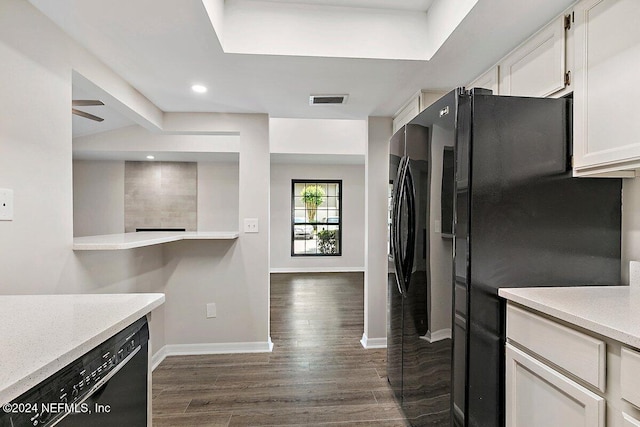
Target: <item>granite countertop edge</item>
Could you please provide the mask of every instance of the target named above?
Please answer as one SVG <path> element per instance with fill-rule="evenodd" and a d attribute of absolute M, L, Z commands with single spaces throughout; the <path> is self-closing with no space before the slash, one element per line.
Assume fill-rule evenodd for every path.
<path fill-rule="evenodd" d="M 627 286 L 581 286 L 579 287 L 522 288 L 501 288 L 498 293 L 500 297 L 523 306 L 611 339 L 636 348 L 640 348 L 640 288 Z"/>
<path fill-rule="evenodd" d="M 53 374 L 66 366 L 109 338 L 147 314 L 164 303 L 166 297 L 161 293 L 146 293 L 144 294 L 121 294 L 129 297 L 137 295 L 141 296 L 140 304 L 136 309 L 120 315 L 115 319 L 105 320 L 105 324 L 96 331 L 91 331 L 83 334 L 81 340 L 61 353 L 51 355 L 50 360 L 46 363 L 36 367 L 28 374 L 4 384 L 0 384 L 0 405 L 11 401 L 38 384 Z M 113 297 L 120 294 L 96 294 L 94 295 L 81 295 L 85 297 L 95 296 L 96 305 L 100 303 L 101 297 Z M 47 331 L 45 326 L 41 334 L 54 333 L 56 331 Z M 64 297 L 64 295 L 57 295 L 54 297 Z M 43 297 L 41 294 L 33 297 Z M 30 298 L 26 294 L 23 298 Z M 23 363 L 28 364 L 28 360 Z M 75 295 L 66 295 L 72 297 Z"/>

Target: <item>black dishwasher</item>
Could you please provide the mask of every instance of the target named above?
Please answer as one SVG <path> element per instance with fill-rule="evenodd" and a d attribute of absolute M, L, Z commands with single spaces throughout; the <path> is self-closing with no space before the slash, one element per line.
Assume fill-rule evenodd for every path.
<path fill-rule="evenodd" d="M 38 426 L 47 427 L 54 426 L 65 427 L 88 426 L 96 427 L 115 426 L 145 427 L 147 423 L 148 345 L 149 333 L 146 318 L 142 318 L 88 352 L 8 404 L 4 405 L 0 417 L 0 427 Z"/>

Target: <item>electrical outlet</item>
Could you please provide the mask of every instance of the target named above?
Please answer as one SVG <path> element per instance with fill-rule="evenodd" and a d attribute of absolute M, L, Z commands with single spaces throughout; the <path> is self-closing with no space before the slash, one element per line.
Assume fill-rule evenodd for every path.
<path fill-rule="evenodd" d="M 0 221 L 13 221 L 13 190 L 9 189 L 0 189 Z"/>
<path fill-rule="evenodd" d="M 244 232 L 247 233 L 258 233 L 259 231 L 258 223 L 258 219 L 256 218 L 245 218 L 244 221 Z"/>
<path fill-rule="evenodd" d="M 206 305 L 206 317 L 209 318 L 213 318 L 217 317 L 217 313 L 216 304 L 214 303 L 209 303 L 207 304 Z"/>

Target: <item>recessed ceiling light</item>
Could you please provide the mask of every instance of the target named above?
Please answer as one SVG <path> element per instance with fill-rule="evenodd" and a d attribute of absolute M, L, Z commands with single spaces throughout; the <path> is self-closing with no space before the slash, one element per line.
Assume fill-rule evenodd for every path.
<path fill-rule="evenodd" d="M 149 155 L 145 157 L 149 160 L 153 160 L 156 158 L 152 155 Z"/>
<path fill-rule="evenodd" d="M 205 86 L 197 84 L 195 84 L 191 87 L 194 92 L 199 93 L 206 93 L 208 89 Z"/>

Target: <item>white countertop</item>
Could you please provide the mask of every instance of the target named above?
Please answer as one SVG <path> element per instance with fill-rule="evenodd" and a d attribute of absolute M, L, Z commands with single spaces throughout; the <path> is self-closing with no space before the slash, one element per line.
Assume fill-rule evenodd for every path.
<path fill-rule="evenodd" d="M 162 304 L 165 298 L 163 294 L 108 294 L 0 296 L 0 335 L 2 342 L 0 346 L 0 404 L 6 403 L 14 399 L 37 384 Z"/>
<path fill-rule="evenodd" d="M 584 287 L 526 288 L 504 288 L 499 290 L 499 295 L 506 299 L 610 338 L 636 348 L 640 348 L 640 286 L 613 286 Z"/>
<path fill-rule="evenodd" d="M 182 240 L 230 240 L 239 238 L 239 232 L 235 231 L 230 231 L 226 232 L 137 232 L 92 236 L 78 237 L 74 238 L 73 245 L 73 250 L 119 250 L 143 247 Z"/>

